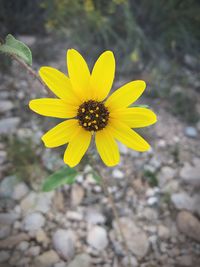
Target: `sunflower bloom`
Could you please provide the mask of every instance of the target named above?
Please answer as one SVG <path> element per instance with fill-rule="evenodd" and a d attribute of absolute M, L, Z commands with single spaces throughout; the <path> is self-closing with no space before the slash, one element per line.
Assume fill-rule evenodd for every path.
<path fill-rule="evenodd" d="M 146 86 L 144 81 L 140 80 L 130 82 L 121 87 L 108 97 L 110 91 L 113 83 L 115 72 L 115 59 L 112 51 L 107 51 L 100 55 L 93 68 L 92 72 L 90 73 L 88 66 L 84 59 L 79 52 L 71 48 L 67 52 L 67 60 L 68 76 L 54 68 L 50 67 L 41 67 L 39 71 L 40 76 L 44 82 L 55 95 L 58 98 L 46 98 L 31 100 L 29 106 L 33 111 L 44 116 L 66 119 L 57 125 L 42 136 L 42 139 L 46 147 L 51 148 L 63 145 L 68 144 L 64 154 L 64 162 L 71 167 L 76 166 L 80 161 L 86 152 L 90 144 L 93 137 L 95 138 L 96 148 L 103 162 L 108 166 L 113 166 L 119 164 L 120 156 L 117 141 L 121 142 L 131 149 L 142 152 L 149 150 L 150 146 L 141 136 L 132 129 L 148 126 L 156 122 L 156 116 L 154 112 L 149 109 L 141 107 L 130 107 L 130 105 L 140 97 Z"/>

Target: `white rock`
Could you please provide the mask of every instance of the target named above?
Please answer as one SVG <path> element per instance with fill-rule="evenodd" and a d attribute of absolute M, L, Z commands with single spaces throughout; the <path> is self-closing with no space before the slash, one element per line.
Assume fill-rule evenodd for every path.
<path fill-rule="evenodd" d="M 158 239 L 157 235 L 154 235 L 154 234 L 150 236 L 149 237 L 148 239 L 151 244 L 151 246 L 153 250 L 153 252 L 156 254 L 154 255 L 158 255 L 159 251 L 157 239 L 158 241 Z"/>
<path fill-rule="evenodd" d="M 159 225 L 158 228 L 158 236 L 163 240 L 165 240 L 169 238 L 170 236 L 170 231 L 167 227 L 163 225 Z"/>
<path fill-rule="evenodd" d="M 88 173 L 92 171 L 92 168 L 89 164 L 85 166 L 84 171 L 86 173 Z"/>
<path fill-rule="evenodd" d="M 166 141 L 163 139 L 159 139 L 157 143 L 158 147 L 163 148 L 167 147 L 166 146 Z"/>
<path fill-rule="evenodd" d="M 144 167 L 144 171 L 147 172 L 145 171 L 149 172 L 154 173 L 156 172 L 156 170 L 155 166 L 149 165 L 151 164 L 146 164 Z"/>
<path fill-rule="evenodd" d="M 158 237 L 155 235 L 151 235 L 151 237 L 150 235 L 148 239 L 151 244 L 153 244 L 157 243 L 157 241 Z"/>
<path fill-rule="evenodd" d="M 162 188 L 165 184 L 174 178 L 176 174 L 176 170 L 168 166 L 164 166 L 164 168 L 163 166 L 159 174 L 158 175 L 159 186 Z"/>
<path fill-rule="evenodd" d="M 192 138 L 196 138 L 198 134 L 197 131 L 197 129 L 191 126 L 189 126 L 185 128 L 185 135 Z"/>
<path fill-rule="evenodd" d="M 28 194 L 29 190 L 28 186 L 24 183 L 22 182 L 21 182 L 15 186 L 13 194 L 13 199 L 18 200 L 22 199 L 22 198 Z"/>
<path fill-rule="evenodd" d="M 150 206 L 152 206 L 158 203 L 158 198 L 156 197 L 150 197 L 149 199 L 148 197 L 147 204 Z"/>
<path fill-rule="evenodd" d="M 150 161 L 150 164 L 156 168 L 157 169 L 161 166 L 161 162 L 160 159 L 155 156 L 153 156 Z"/>
<path fill-rule="evenodd" d="M 47 251 L 40 255 L 36 257 L 34 263 L 34 267 L 38 266 L 43 267 L 48 267 L 52 266 L 59 261 L 59 258 L 57 254 L 54 250 L 51 250 Z"/>
<path fill-rule="evenodd" d="M 171 194 L 178 191 L 178 190 L 180 186 L 179 187 L 179 182 L 176 180 L 171 180 L 173 181 L 169 181 L 167 184 L 166 183 L 162 189 L 162 192 Z"/>
<path fill-rule="evenodd" d="M 94 175 L 92 173 L 88 173 L 86 176 L 83 184 L 86 189 L 89 187 L 87 186 L 92 184 L 95 185 L 96 183 L 95 178 L 94 180 Z"/>
<path fill-rule="evenodd" d="M 160 189 L 157 187 L 153 187 L 155 188 L 148 188 L 146 192 L 146 196 L 148 197 L 152 197 L 156 195 L 158 192 L 159 194 Z"/>
<path fill-rule="evenodd" d="M 53 241 L 52 239 L 53 245 L 53 246 L 57 252 L 62 258 L 66 260 L 70 260 L 74 255 L 75 251 L 75 240 L 76 238 L 74 232 L 67 230 L 62 229 L 58 229 L 53 235 Z"/>
<path fill-rule="evenodd" d="M 76 181 L 79 183 L 83 183 L 84 179 L 83 175 L 80 174 L 76 176 Z"/>
<path fill-rule="evenodd" d="M 35 134 L 30 128 L 22 128 L 20 127 L 17 131 L 17 138 L 18 138 L 23 141 L 25 139 L 33 139 Z"/>
<path fill-rule="evenodd" d="M 126 239 L 129 250 L 135 255 L 140 258 L 142 258 L 147 254 L 149 247 L 149 243 L 148 238 L 145 232 L 137 226 L 134 222 L 134 221 L 127 217 L 124 217 L 120 218 L 120 221 L 125 238 Z M 117 223 L 114 220 L 113 224 L 114 230 L 115 238 L 121 240 Z M 111 230 L 111 235 L 112 237 L 112 232 L 113 230 Z"/>
<path fill-rule="evenodd" d="M 56 191 L 52 202 L 53 203 L 53 207 L 58 211 L 56 212 L 64 212 L 65 208 L 65 203 L 64 196 L 63 192 L 59 191 Z"/>
<path fill-rule="evenodd" d="M 106 220 L 105 216 L 101 213 L 94 209 L 87 209 L 85 217 L 85 219 L 88 223 L 95 224 L 104 224 Z"/>
<path fill-rule="evenodd" d="M 81 213 L 74 211 L 68 211 L 66 214 L 67 219 L 74 221 L 79 221 L 83 220 L 83 215 Z"/>
<path fill-rule="evenodd" d="M 108 189 L 109 193 L 112 193 L 113 194 L 117 192 L 118 191 L 118 187 L 116 186 L 109 186 Z"/>
<path fill-rule="evenodd" d="M 23 251 L 27 250 L 29 246 L 29 242 L 25 241 L 23 241 L 19 243 L 17 247 L 17 250 Z"/>
<path fill-rule="evenodd" d="M 16 117 L 12 117 L 14 118 L 9 118 L 1 119 L 0 122 L 0 136 L 1 134 L 4 135 L 9 135 L 15 132 L 20 122 L 20 118 Z"/>
<path fill-rule="evenodd" d="M 180 193 L 176 193 L 171 196 L 171 200 L 175 207 L 180 210 L 187 209 L 185 210 L 193 211 L 194 209 L 194 202 L 193 198 L 188 195 L 187 194 L 186 192 L 182 192 Z"/>
<path fill-rule="evenodd" d="M 195 166 L 193 166 L 186 162 L 180 172 L 180 176 L 184 183 L 190 184 L 196 187 L 200 187 L 200 158 L 195 158 L 193 161 L 194 165 Z"/>
<path fill-rule="evenodd" d="M 199 242 L 200 242 L 200 221 L 189 212 L 187 211 L 181 211 L 177 216 L 177 226 L 180 232 L 181 232 L 187 236 Z"/>
<path fill-rule="evenodd" d="M 75 207 L 79 205 L 82 201 L 84 196 L 84 191 L 83 187 L 79 186 L 81 185 L 74 184 L 71 189 L 71 203 L 73 207 Z"/>
<path fill-rule="evenodd" d="M 34 247 L 30 247 L 26 253 L 27 256 L 35 257 L 39 255 L 40 253 L 40 246 L 32 246 Z"/>
<path fill-rule="evenodd" d="M 39 193 L 31 192 L 21 201 L 20 205 L 23 213 L 25 214 L 30 213 L 34 211 L 38 211 L 43 213 L 46 214 L 51 208 L 52 199 L 54 195 L 54 192 L 44 193 Z"/>
<path fill-rule="evenodd" d="M 161 242 L 159 244 L 160 250 L 162 253 L 166 253 L 167 249 L 167 243 Z"/>
<path fill-rule="evenodd" d="M 0 113 L 6 113 L 8 111 L 12 110 L 14 107 L 13 103 L 11 101 L 7 100 L 0 100 Z"/>
<path fill-rule="evenodd" d="M 95 185 L 93 188 L 94 192 L 98 193 L 102 192 L 102 187 L 98 185 Z"/>
<path fill-rule="evenodd" d="M 90 267 L 91 265 L 90 261 L 91 262 L 90 256 L 88 254 L 82 253 L 84 254 L 80 254 L 76 256 L 73 260 L 74 261 L 71 261 L 67 267 Z"/>
<path fill-rule="evenodd" d="M 140 215 L 140 218 L 144 218 L 149 221 L 156 221 L 158 217 L 158 215 L 157 210 L 156 210 L 152 208 L 147 207 L 143 209 L 139 215 Z"/>
<path fill-rule="evenodd" d="M 124 177 L 124 173 L 120 170 L 118 169 L 114 169 L 112 172 L 112 176 L 117 179 L 122 179 Z"/>
<path fill-rule="evenodd" d="M 29 214 L 26 216 L 23 222 L 23 226 L 22 226 L 25 231 L 36 231 L 40 229 L 44 226 L 45 223 L 45 219 L 43 215 L 37 212 L 31 214 Z"/>
<path fill-rule="evenodd" d="M 13 228 L 17 230 L 20 230 L 21 228 L 21 221 L 15 221 L 13 225 Z"/>
<path fill-rule="evenodd" d="M 14 210 L 16 213 L 17 214 L 21 214 L 21 209 L 20 205 L 16 205 L 14 208 Z"/>
<path fill-rule="evenodd" d="M 95 248 L 96 249 L 100 251 L 106 248 L 108 244 L 107 232 L 106 231 L 103 227 L 97 226 L 93 226 L 88 232 L 87 237 L 87 241 L 90 246 Z"/>
<path fill-rule="evenodd" d="M 45 232 L 41 229 L 37 231 L 36 235 L 36 239 L 38 243 L 40 243 L 45 247 L 47 247 L 50 241 L 48 237 Z"/>

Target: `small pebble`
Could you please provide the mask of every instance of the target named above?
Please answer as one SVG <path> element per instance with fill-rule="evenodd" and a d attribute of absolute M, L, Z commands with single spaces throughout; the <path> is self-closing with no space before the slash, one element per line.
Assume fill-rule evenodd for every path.
<path fill-rule="evenodd" d="M 122 179 L 124 177 L 124 173 L 120 170 L 118 169 L 114 169 L 112 172 L 112 176 L 117 179 Z"/>
<path fill-rule="evenodd" d="M 189 126 L 185 128 L 185 135 L 192 138 L 196 138 L 198 134 L 197 131 L 197 129 L 191 126 Z"/>

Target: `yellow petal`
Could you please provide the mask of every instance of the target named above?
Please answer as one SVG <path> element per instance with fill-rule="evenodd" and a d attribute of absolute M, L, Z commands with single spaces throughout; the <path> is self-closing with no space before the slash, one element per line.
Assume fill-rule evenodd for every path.
<path fill-rule="evenodd" d="M 83 101 L 91 98 L 91 90 L 89 85 L 90 79 L 90 71 L 89 71 L 87 63 L 79 52 L 73 49 L 69 49 L 67 52 L 67 64 L 69 77 L 73 87 L 73 89 L 75 92 Z"/>
<path fill-rule="evenodd" d="M 115 72 L 115 59 L 113 53 L 110 51 L 106 51 L 99 57 L 94 66 L 91 76 L 91 85 L 93 92 L 94 99 L 100 101 L 104 100 L 109 93 L 113 83 Z"/>
<path fill-rule="evenodd" d="M 118 146 L 108 126 L 105 129 L 97 132 L 95 137 L 96 145 L 96 146 L 101 158 L 106 165 L 109 166 L 113 166 L 118 164 L 120 159 L 119 151 Z"/>
<path fill-rule="evenodd" d="M 53 117 L 58 118 L 71 118 L 76 116 L 77 114 L 77 108 L 68 104 L 59 99 L 43 98 L 44 99 L 39 99 L 31 100 L 29 103 L 29 105 L 30 109 L 39 114 L 45 116 Z"/>
<path fill-rule="evenodd" d="M 73 167 L 77 165 L 79 163 L 86 152 L 90 144 L 91 138 L 91 132 L 85 130 L 81 127 L 79 125 L 79 129 L 70 141 L 64 155 L 64 162 L 71 167 Z"/>
<path fill-rule="evenodd" d="M 64 74 L 58 70 L 54 68 L 50 67 L 41 67 L 39 71 L 39 74 L 42 79 L 44 82 L 55 95 L 60 98 L 63 99 L 69 103 L 75 104 L 79 105 L 80 101 L 73 91 L 71 83 L 68 77 Z"/>
<path fill-rule="evenodd" d="M 110 126 L 112 129 L 113 134 L 115 138 L 124 144 L 128 147 L 134 150 L 142 152 L 149 150 L 150 146 L 142 137 L 125 124 L 115 119 L 110 119 Z"/>
<path fill-rule="evenodd" d="M 118 109 L 127 107 L 134 102 L 140 97 L 144 90 L 146 86 L 145 82 L 141 80 L 136 80 L 138 81 L 133 81 L 129 83 L 126 84 L 114 92 L 108 99 L 105 104 L 109 109 L 111 111 Z"/>
<path fill-rule="evenodd" d="M 79 127 L 78 122 L 77 120 L 73 119 L 69 120 L 67 120 L 57 125 L 42 136 L 42 138 L 41 138 L 45 145 L 45 146 L 50 148 L 55 147 L 68 143 L 71 139 L 76 133 Z"/>
<path fill-rule="evenodd" d="M 111 112 L 110 115 L 111 118 L 115 118 L 125 123 L 131 128 L 136 128 L 145 127 L 154 124 L 157 120 L 156 114 L 151 110 L 146 108 L 134 107 L 132 108 L 121 109 Z"/>

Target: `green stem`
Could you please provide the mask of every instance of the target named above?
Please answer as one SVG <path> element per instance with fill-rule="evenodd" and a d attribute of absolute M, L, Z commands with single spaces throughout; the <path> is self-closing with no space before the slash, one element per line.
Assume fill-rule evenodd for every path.
<path fill-rule="evenodd" d="M 35 70 L 32 68 L 22 60 L 15 55 L 13 54 L 14 55 L 9 55 L 12 59 L 18 62 L 19 64 L 20 65 L 30 74 L 40 83 L 47 92 L 49 96 L 52 96 L 52 93 L 51 92 L 42 80 Z M 4 41 L 0 36 L 0 44 L 3 44 L 4 42 Z"/>
<path fill-rule="evenodd" d="M 104 192 L 108 197 L 108 199 L 111 205 L 111 207 L 113 211 L 114 216 L 116 220 L 117 225 L 119 230 L 119 233 L 121 237 L 122 242 L 128 258 L 128 266 L 126 267 L 131 267 L 131 260 L 129 251 L 125 236 L 122 229 L 123 229 L 121 224 L 119 216 L 116 205 L 115 204 L 112 194 L 109 192 L 108 187 L 107 181 L 103 175 L 102 176 L 101 171 L 98 167 L 98 165 L 95 161 L 92 155 L 90 155 L 90 158 L 92 162 L 93 167 L 95 171 L 101 178 L 101 184 Z"/>
<path fill-rule="evenodd" d="M 40 78 L 38 74 L 28 65 L 22 60 L 16 56 L 14 55 L 12 55 L 11 58 L 16 61 L 24 68 L 28 71 L 28 73 L 32 75 L 33 77 L 39 81 L 42 86 L 46 87 L 46 86 Z"/>

